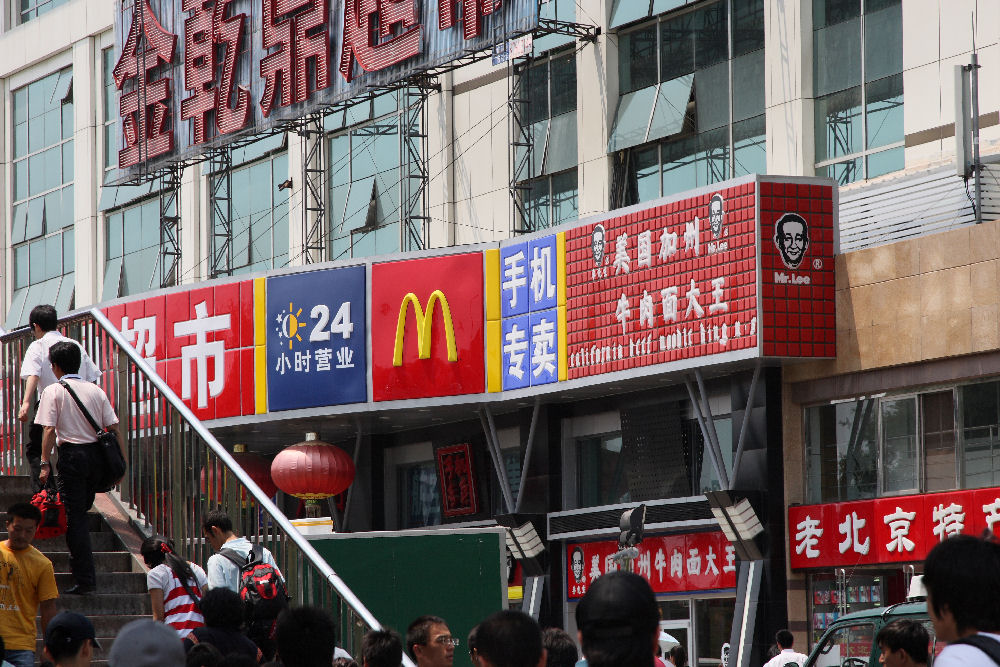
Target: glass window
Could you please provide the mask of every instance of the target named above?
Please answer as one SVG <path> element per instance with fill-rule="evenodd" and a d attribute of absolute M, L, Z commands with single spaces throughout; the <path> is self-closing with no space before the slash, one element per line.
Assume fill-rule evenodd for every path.
<path fill-rule="evenodd" d="M 654 22 L 635 30 L 621 34 L 619 38 L 619 89 L 621 94 L 627 93 L 654 85 L 658 80 L 657 61 L 657 27 Z"/>
<path fill-rule="evenodd" d="M 694 609 L 697 632 L 697 645 L 698 665 L 706 667 L 718 667 L 720 647 L 729 641 L 735 609 L 735 598 L 713 598 L 711 599 L 694 600 Z"/>
<path fill-rule="evenodd" d="M 575 168 L 558 174 L 543 177 L 522 183 L 525 214 L 524 229 L 518 231 L 527 232 L 547 228 L 576 218 L 578 210 L 578 196 L 577 171 Z"/>
<path fill-rule="evenodd" d="M 906 491 L 919 491 L 918 470 L 916 402 L 915 397 L 881 401 L 883 490 L 886 494 Z"/>
<path fill-rule="evenodd" d="M 833 502 L 875 497 L 877 490 L 878 448 L 877 443 L 877 415 L 874 399 L 859 400 L 805 409 L 805 424 L 807 488 L 810 503 Z"/>
<path fill-rule="evenodd" d="M 924 457 L 925 490 L 930 492 L 954 489 L 956 484 L 955 429 L 954 400 L 952 390 L 921 395 L 921 410 Z"/>
<path fill-rule="evenodd" d="M 860 623 L 840 627 L 824 641 L 815 654 L 814 667 L 845 667 L 868 665 L 871 658 L 871 652 L 874 639 L 874 626 L 869 623 Z"/>
<path fill-rule="evenodd" d="M 584 438 L 577 441 L 578 481 L 577 487 L 579 507 L 588 507 L 628 502 L 631 500 L 628 489 L 628 481 L 625 458 L 622 454 L 622 438 L 620 432 L 601 436 Z"/>
<path fill-rule="evenodd" d="M 69 0 L 19 0 L 19 23 L 25 23 L 67 2 Z"/>
<path fill-rule="evenodd" d="M 722 417 L 713 419 L 723 459 L 722 463 L 726 468 L 727 476 L 731 476 L 734 459 L 732 425 L 731 417 Z M 721 490 L 722 488 L 716 468 L 706 451 L 702 459 L 699 493 L 703 493 L 707 491 Z"/>
<path fill-rule="evenodd" d="M 961 387 L 962 418 L 961 431 L 961 446 L 962 488 L 971 488 L 1000 485 L 1000 382 L 986 382 Z"/>
<path fill-rule="evenodd" d="M 442 523 L 441 496 L 436 466 L 433 461 L 400 468 L 398 481 L 399 497 L 399 524 L 401 529 L 438 525 Z"/>

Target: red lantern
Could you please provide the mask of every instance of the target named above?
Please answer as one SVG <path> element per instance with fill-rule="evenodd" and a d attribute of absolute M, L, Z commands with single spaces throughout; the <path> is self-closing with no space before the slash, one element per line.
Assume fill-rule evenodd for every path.
<path fill-rule="evenodd" d="M 321 499 L 336 495 L 347 489 L 354 480 L 355 466 L 350 456 L 342 450 L 330 444 L 318 440 L 315 433 L 307 433 L 305 441 L 285 448 L 274 459 L 271 466 L 271 476 L 277 486 L 284 492 L 301 499 L 312 500 Z"/>

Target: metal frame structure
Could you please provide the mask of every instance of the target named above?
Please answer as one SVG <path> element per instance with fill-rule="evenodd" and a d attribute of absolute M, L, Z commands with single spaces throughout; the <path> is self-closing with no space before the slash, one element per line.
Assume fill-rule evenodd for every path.
<path fill-rule="evenodd" d="M 429 175 L 427 167 L 428 144 L 426 103 L 431 91 L 441 91 L 440 85 L 434 77 L 418 77 L 412 86 L 406 88 L 403 96 L 405 101 L 402 117 L 401 140 L 404 172 L 402 178 L 404 208 L 403 213 L 401 251 L 419 250 L 428 247 L 428 187 Z"/>
<path fill-rule="evenodd" d="M 179 234 L 180 230 L 180 217 L 179 213 L 180 199 L 182 166 L 174 165 L 163 174 L 162 187 L 159 194 L 160 239 L 159 243 L 160 255 L 159 259 L 160 275 L 160 287 L 168 287 L 177 283 L 177 274 L 181 253 Z"/>
<path fill-rule="evenodd" d="M 215 277 L 232 275 L 233 269 L 232 191 L 232 151 L 224 147 L 213 156 L 210 183 L 210 211 L 213 218 L 207 222 L 212 226 L 210 235 L 212 246 L 210 252 L 211 259 L 210 276 Z"/>
<path fill-rule="evenodd" d="M 323 120 L 326 114 L 321 111 L 306 116 L 298 128 L 302 153 L 302 164 L 301 175 L 302 181 L 301 194 L 303 253 L 304 263 L 324 262 L 327 257 L 329 244 L 326 209 L 326 177 L 327 155 Z"/>

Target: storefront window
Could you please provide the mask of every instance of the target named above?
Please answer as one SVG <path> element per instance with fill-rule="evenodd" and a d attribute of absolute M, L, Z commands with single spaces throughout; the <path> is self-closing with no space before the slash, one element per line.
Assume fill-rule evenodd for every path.
<path fill-rule="evenodd" d="M 916 399 L 911 397 L 897 400 L 882 400 L 881 405 L 884 476 L 883 489 L 884 493 L 893 493 L 911 491 L 919 491 L 918 474 Z"/>
<path fill-rule="evenodd" d="M 962 454 L 962 488 L 986 487 L 1000 484 L 1000 382 L 988 382 L 961 387 L 962 413 L 961 448 Z"/>
<path fill-rule="evenodd" d="M 735 606 L 735 598 L 713 598 L 694 601 L 695 617 L 698 644 L 697 649 L 697 664 L 702 667 L 717 667 L 720 663 L 723 644 L 729 642 L 733 621 Z"/>
<path fill-rule="evenodd" d="M 830 635 L 820 648 L 814 663 L 814 667 L 859 667 L 870 664 L 871 652 L 875 632 L 873 623 L 858 623 L 839 628 L 836 632 Z"/>
<path fill-rule="evenodd" d="M 956 488 L 956 447 L 954 401 L 953 392 L 949 390 L 921 395 L 922 430 L 925 453 L 925 489 L 930 492 Z"/>
<path fill-rule="evenodd" d="M 875 497 L 877 490 L 877 415 L 873 398 L 805 409 L 805 417 L 807 472 L 807 485 L 810 502 L 834 502 Z"/>
<path fill-rule="evenodd" d="M 578 486 L 580 507 L 585 507 L 628 502 L 632 499 L 629 492 L 625 457 L 622 450 L 622 438 L 620 433 L 615 433 L 581 439 L 577 441 L 577 455 L 579 473 Z"/>
<path fill-rule="evenodd" d="M 435 462 L 427 462 L 399 468 L 400 514 L 399 521 L 401 529 L 438 525 L 442 523 L 440 487 Z"/>

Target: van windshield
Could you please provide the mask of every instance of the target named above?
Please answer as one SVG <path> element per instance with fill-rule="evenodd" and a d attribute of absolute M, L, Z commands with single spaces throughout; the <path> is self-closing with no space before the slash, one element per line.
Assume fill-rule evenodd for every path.
<path fill-rule="evenodd" d="M 809 663 L 810 667 L 869 667 L 875 632 L 874 624 L 869 622 L 860 622 L 856 624 L 845 625 L 835 629 L 823 642 L 814 655 L 814 660 Z"/>

